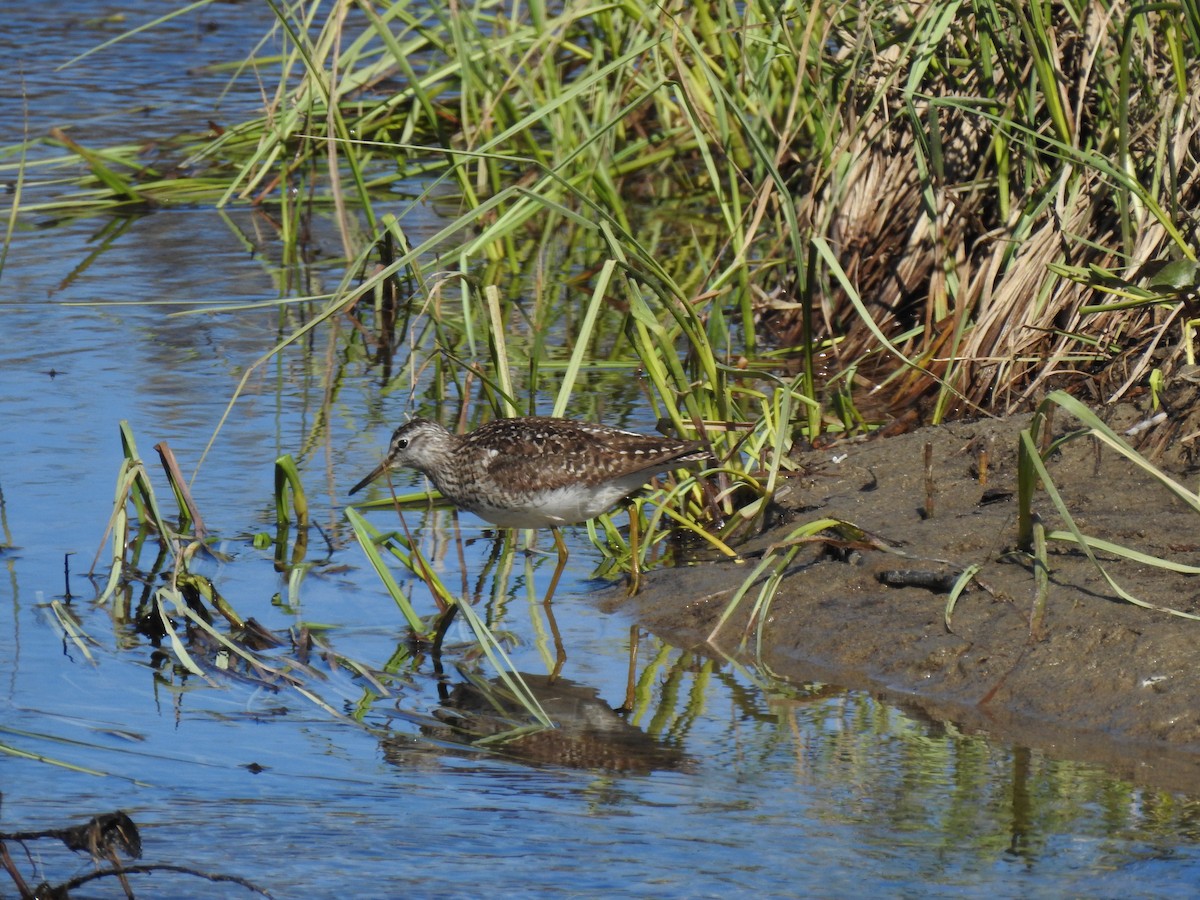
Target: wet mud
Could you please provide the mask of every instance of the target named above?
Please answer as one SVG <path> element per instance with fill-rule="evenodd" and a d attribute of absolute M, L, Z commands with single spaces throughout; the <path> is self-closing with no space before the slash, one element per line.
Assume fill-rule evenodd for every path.
<path fill-rule="evenodd" d="M 1128 778 L 1171 789 L 1200 791 L 1200 623 L 1132 605 L 1122 600 L 1084 553 L 1064 541 L 1049 543 L 1049 593 L 1040 623 L 1034 614 L 1035 570 L 1029 557 L 1016 552 L 1017 443 L 1029 417 L 946 425 L 797 455 L 801 470 L 779 493 L 787 520 L 744 549 L 746 561 L 701 564 L 650 573 L 636 598 L 614 592 L 603 600 L 676 645 L 738 657 L 792 682 L 820 681 L 870 691 L 917 714 L 1071 758 L 1102 762 Z M 1084 534 L 1179 562 L 1200 565 L 1200 516 L 1133 464 L 1089 438 L 1069 442 L 1047 460 L 1050 474 Z M 851 523 L 857 530 L 826 531 L 823 540 L 802 544 L 761 622 L 751 621 L 757 585 L 714 637 L 713 627 L 767 546 L 782 541 L 801 524 L 825 518 Z M 1124 590 L 1151 603 L 1200 615 L 1200 578 L 1096 553 Z M 1134 437 L 1162 468 L 1193 489 L 1198 482 L 1189 459 L 1192 430 L 1183 417 L 1169 416 Z M 1106 420 L 1119 434 L 1146 421 L 1155 411 L 1129 405 L 1109 409 Z M 960 570 L 978 564 L 978 576 L 958 599 L 947 627 L 947 591 Z M 1044 490 L 1037 493 L 1034 506 L 1049 530 L 1064 528 Z M 1055 434 L 1079 426 L 1066 420 L 1055 425 Z"/>

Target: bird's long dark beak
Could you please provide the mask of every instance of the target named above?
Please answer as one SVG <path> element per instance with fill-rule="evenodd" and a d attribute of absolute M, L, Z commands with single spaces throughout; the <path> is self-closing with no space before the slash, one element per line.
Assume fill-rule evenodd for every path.
<path fill-rule="evenodd" d="M 388 469 L 388 460 L 385 459 L 363 479 L 350 489 L 349 494 L 352 495 L 359 491 L 380 476 Z"/>

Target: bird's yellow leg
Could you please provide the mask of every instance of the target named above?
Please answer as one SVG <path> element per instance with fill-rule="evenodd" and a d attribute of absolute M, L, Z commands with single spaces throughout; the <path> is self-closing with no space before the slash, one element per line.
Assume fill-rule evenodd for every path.
<path fill-rule="evenodd" d="M 543 603 L 547 605 L 551 602 L 556 587 L 565 568 L 568 552 L 560 531 L 557 527 L 551 527 L 558 553 L 558 560 L 545 597 Z"/>
<path fill-rule="evenodd" d="M 639 516 L 636 504 L 631 504 L 629 508 L 630 523 L 629 536 L 630 560 L 630 574 L 628 590 L 628 595 L 633 596 L 638 593 L 640 585 L 640 569 L 638 543 L 638 520 Z"/>

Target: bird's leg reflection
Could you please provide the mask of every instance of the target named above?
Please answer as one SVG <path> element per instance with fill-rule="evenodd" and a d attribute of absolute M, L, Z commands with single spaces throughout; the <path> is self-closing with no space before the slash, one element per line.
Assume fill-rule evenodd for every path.
<path fill-rule="evenodd" d="M 630 714 L 633 710 L 636 700 L 637 662 L 640 639 L 640 627 L 635 623 L 630 630 L 630 640 L 629 661 L 626 692 L 623 704 L 619 711 Z"/>
<path fill-rule="evenodd" d="M 559 677 L 567 659 L 565 648 L 552 606 L 553 596 L 565 567 L 568 552 L 560 530 L 556 527 L 551 527 L 558 554 L 556 565 L 547 590 L 541 601 L 554 644 L 555 662 L 548 676 L 548 683 L 553 684 Z"/>

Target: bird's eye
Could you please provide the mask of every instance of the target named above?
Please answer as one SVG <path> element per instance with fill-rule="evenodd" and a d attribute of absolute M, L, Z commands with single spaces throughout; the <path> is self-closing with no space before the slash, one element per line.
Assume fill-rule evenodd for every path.
<path fill-rule="evenodd" d="M 401 439 L 396 441 L 396 445 L 397 449 L 401 450 L 406 449 L 409 443 L 408 439 Z"/>

